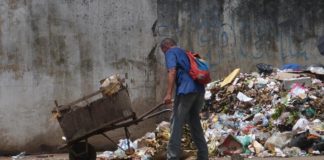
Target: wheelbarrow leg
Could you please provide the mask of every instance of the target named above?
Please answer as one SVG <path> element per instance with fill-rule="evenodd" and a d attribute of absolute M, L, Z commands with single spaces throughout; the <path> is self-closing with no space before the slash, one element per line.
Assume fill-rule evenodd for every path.
<path fill-rule="evenodd" d="M 131 155 L 135 153 L 135 149 L 130 147 L 130 133 L 127 127 L 124 127 L 125 134 L 127 142 L 127 147 L 129 148 L 125 151 L 126 155 Z"/>
<path fill-rule="evenodd" d="M 130 133 L 127 127 L 124 127 L 125 135 L 126 136 L 128 149 L 130 149 L 130 144 L 129 140 L 130 138 Z"/>
<path fill-rule="evenodd" d="M 95 160 L 96 158 L 96 152 L 93 146 L 88 143 L 86 138 L 85 142 L 77 142 L 72 145 L 69 149 L 69 159 L 72 160 Z"/>
<path fill-rule="evenodd" d="M 122 148 L 116 143 L 108 136 L 104 133 L 101 133 L 102 137 L 103 136 L 116 146 L 125 152 L 126 151 Z"/>
<path fill-rule="evenodd" d="M 126 150 L 124 149 L 116 143 L 108 136 L 104 133 L 101 133 L 102 137 L 103 136 L 119 148 L 124 151 L 126 155 L 131 155 L 135 153 L 135 149 L 130 147 L 130 133 L 127 127 L 124 127 L 125 134 L 127 142 L 127 146 L 128 148 Z"/>

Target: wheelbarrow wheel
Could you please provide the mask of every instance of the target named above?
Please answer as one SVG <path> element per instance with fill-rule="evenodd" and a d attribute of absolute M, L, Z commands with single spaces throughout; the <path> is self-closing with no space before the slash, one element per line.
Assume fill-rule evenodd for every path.
<path fill-rule="evenodd" d="M 69 159 L 72 160 L 96 160 L 96 152 L 93 146 L 88 143 L 84 142 L 78 142 L 74 144 L 73 144 L 71 148 L 69 150 Z"/>

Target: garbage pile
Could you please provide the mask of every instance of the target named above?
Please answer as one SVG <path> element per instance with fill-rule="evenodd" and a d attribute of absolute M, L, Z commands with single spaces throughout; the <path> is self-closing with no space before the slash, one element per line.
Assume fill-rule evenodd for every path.
<path fill-rule="evenodd" d="M 205 132 L 205 138 L 208 143 L 209 153 L 210 157 L 237 155 L 248 157 L 282 157 L 303 156 L 324 154 L 324 83 L 313 75 L 309 73 L 297 72 L 292 73 L 279 70 L 275 73 L 268 67 L 268 71 L 260 73 L 239 73 L 239 69 L 234 70 L 231 74 L 222 81 L 216 81 L 207 85 L 205 98 L 206 103 L 202 113 L 202 118 L 201 122 Z M 157 159 L 165 152 L 170 130 L 168 122 L 163 122 L 157 126 L 156 132 L 148 133 L 143 137 L 131 142 L 130 146 L 135 149 L 135 153 L 131 155 L 125 154 L 127 140 L 121 140 L 119 144 L 120 148 L 113 152 L 105 152 L 97 157 L 103 159 L 123 159 L 127 158 L 150 159 Z M 186 126 L 182 141 L 182 148 L 185 152 L 185 155 L 194 156 L 195 147 Z"/>
<path fill-rule="evenodd" d="M 239 74 L 230 85 L 223 87 L 217 82 L 208 86 L 208 90 L 205 98 L 209 100 L 206 109 L 212 113 L 207 120 L 201 121 L 205 124 L 206 136 L 208 142 L 211 155 L 222 155 L 241 154 L 247 157 L 252 156 L 262 157 L 277 156 L 281 157 L 294 156 L 301 156 L 311 154 L 320 154 L 324 149 L 324 143 L 323 139 L 324 131 L 323 115 L 324 109 L 324 86 L 322 81 L 318 79 L 309 77 L 311 74 L 279 72 L 266 75 L 256 73 L 248 74 Z"/>

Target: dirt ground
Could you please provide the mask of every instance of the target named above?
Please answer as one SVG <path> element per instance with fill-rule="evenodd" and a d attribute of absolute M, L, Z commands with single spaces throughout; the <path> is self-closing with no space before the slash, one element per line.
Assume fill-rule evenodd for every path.
<path fill-rule="evenodd" d="M 43 154 L 45 155 L 40 155 L 26 156 L 19 160 L 68 160 L 68 154 Z M 282 158 L 277 157 L 267 158 L 252 158 L 252 160 L 324 160 L 324 156 L 310 156 L 308 157 L 300 157 Z M 230 160 L 230 158 L 229 157 L 226 157 L 222 158 L 210 158 L 210 160 Z M 11 157 L 0 157 L 0 160 L 12 160 Z M 186 160 L 193 160 L 196 158 L 190 158 Z M 99 160 L 98 158 L 97 160 Z"/>

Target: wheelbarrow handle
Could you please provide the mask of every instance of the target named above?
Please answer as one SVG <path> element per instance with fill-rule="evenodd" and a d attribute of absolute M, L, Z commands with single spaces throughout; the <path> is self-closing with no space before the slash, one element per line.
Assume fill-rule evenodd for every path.
<path fill-rule="evenodd" d="M 163 102 L 157 105 L 147 112 L 142 115 L 137 119 L 142 120 L 147 116 L 155 111 L 161 107 L 161 106 L 166 105 L 165 102 Z M 148 117 L 153 117 L 151 115 Z M 160 114 L 163 113 L 162 111 Z M 154 115 L 156 115 L 155 113 Z"/>
<path fill-rule="evenodd" d="M 145 120 L 156 116 L 166 112 L 172 112 L 172 110 L 170 109 L 163 109 L 163 110 L 156 112 L 152 114 L 146 116 L 141 119 L 144 120 Z"/>

